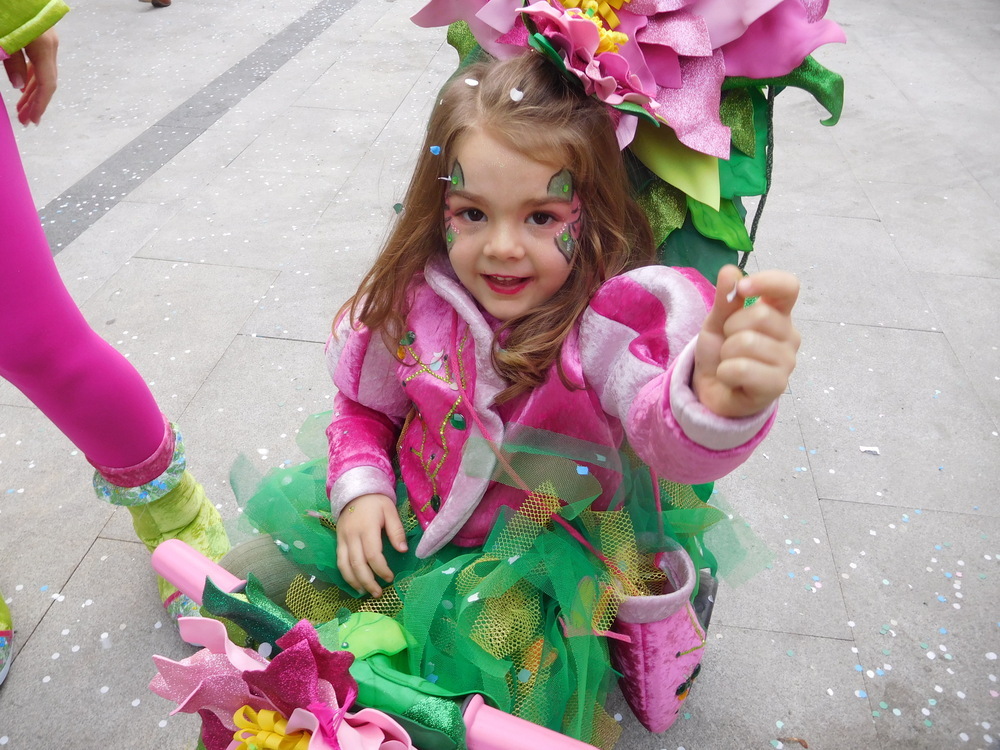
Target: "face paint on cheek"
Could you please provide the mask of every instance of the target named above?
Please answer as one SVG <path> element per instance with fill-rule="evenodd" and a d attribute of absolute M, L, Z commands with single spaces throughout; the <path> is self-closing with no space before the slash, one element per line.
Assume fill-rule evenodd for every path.
<path fill-rule="evenodd" d="M 548 195 L 562 199 L 569 199 L 571 218 L 559 231 L 555 239 L 556 248 L 562 253 L 568 263 L 572 263 L 578 243 L 582 225 L 582 209 L 580 199 L 573 189 L 572 176 L 569 170 L 563 169 L 551 178 L 548 187 Z"/>
<path fill-rule="evenodd" d="M 451 188 L 460 190 L 464 188 L 464 175 L 460 163 L 456 160 L 453 166 L 450 177 L 448 178 L 449 186 L 445 196 L 445 205 L 443 214 L 446 248 L 450 253 L 459 231 L 454 227 L 454 220 L 455 216 L 449 202 L 450 192 Z"/>
<path fill-rule="evenodd" d="M 447 250 L 450 252 L 454 244 L 456 238 L 459 232 L 454 226 L 454 214 L 446 195 L 445 205 L 443 214 L 444 226 L 444 233 Z"/>

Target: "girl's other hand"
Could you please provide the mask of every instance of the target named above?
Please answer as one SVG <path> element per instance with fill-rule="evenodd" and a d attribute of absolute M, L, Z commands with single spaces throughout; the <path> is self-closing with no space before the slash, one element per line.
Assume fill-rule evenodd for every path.
<path fill-rule="evenodd" d="M 54 94 L 57 86 L 57 60 L 58 38 L 54 30 L 50 29 L 3 62 L 11 84 L 23 93 L 16 105 L 18 119 L 24 126 L 31 122 L 38 124 Z"/>
<path fill-rule="evenodd" d="M 744 417 L 758 413 L 767 407 L 786 390 L 789 377 L 794 368 L 801 338 L 791 319 L 791 312 L 799 292 L 799 280 L 790 273 L 775 270 L 762 272 L 745 277 L 737 267 L 730 265 L 720 270 L 713 307 L 704 323 L 696 345 L 692 387 L 700 402 L 716 414 L 727 417 Z M 755 304 L 744 308 L 744 299 L 759 296 Z"/>
<path fill-rule="evenodd" d="M 357 497 L 345 506 L 337 519 L 337 559 L 338 569 L 349 585 L 360 593 L 367 591 L 374 597 L 380 596 L 383 590 L 376 580 L 376 576 L 387 582 L 391 582 L 394 576 L 383 555 L 382 529 L 395 549 L 404 553 L 407 548 L 403 526 L 393 500 L 387 496 L 378 493 Z"/>

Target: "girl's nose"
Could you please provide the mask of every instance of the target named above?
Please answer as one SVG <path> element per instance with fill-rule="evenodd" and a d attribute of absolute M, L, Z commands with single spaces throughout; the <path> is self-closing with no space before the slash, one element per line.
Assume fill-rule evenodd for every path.
<path fill-rule="evenodd" d="M 500 259 L 518 259 L 524 256 L 524 249 L 518 229 L 506 222 L 495 222 L 484 249 L 485 254 Z"/>

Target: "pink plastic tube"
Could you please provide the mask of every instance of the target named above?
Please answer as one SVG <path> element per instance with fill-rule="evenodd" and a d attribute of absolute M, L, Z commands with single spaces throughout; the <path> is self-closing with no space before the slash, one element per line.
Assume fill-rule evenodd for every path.
<path fill-rule="evenodd" d="M 152 566 L 158 574 L 199 605 L 202 601 L 206 579 L 211 578 L 215 586 L 221 590 L 230 593 L 240 591 L 245 587 L 246 581 L 240 579 L 218 564 L 212 561 L 179 539 L 169 539 L 159 544 L 152 554 Z"/>
<path fill-rule="evenodd" d="M 593 746 L 517 717 L 489 706 L 480 695 L 473 695 L 467 701 L 464 709 L 463 716 L 466 726 L 466 741 L 470 750 L 598 750 Z"/>

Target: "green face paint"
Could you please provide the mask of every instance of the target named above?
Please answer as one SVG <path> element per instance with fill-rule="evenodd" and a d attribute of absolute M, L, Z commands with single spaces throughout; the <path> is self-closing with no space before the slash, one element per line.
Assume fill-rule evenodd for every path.
<path fill-rule="evenodd" d="M 581 226 L 581 203 L 573 188 L 573 181 L 571 172 L 567 169 L 563 169 L 551 178 L 548 185 L 547 195 L 570 202 L 572 219 L 565 224 L 555 237 L 556 247 L 563 255 L 570 264 L 575 254 Z"/>
<path fill-rule="evenodd" d="M 464 189 L 464 175 L 460 163 L 456 160 L 453 166 L 451 174 L 448 180 L 449 186 L 445 193 L 444 224 L 446 248 L 450 251 L 455 241 L 458 231 L 454 226 L 454 213 L 451 207 L 449 197 L 451 189 L 459 190 Z"/>

